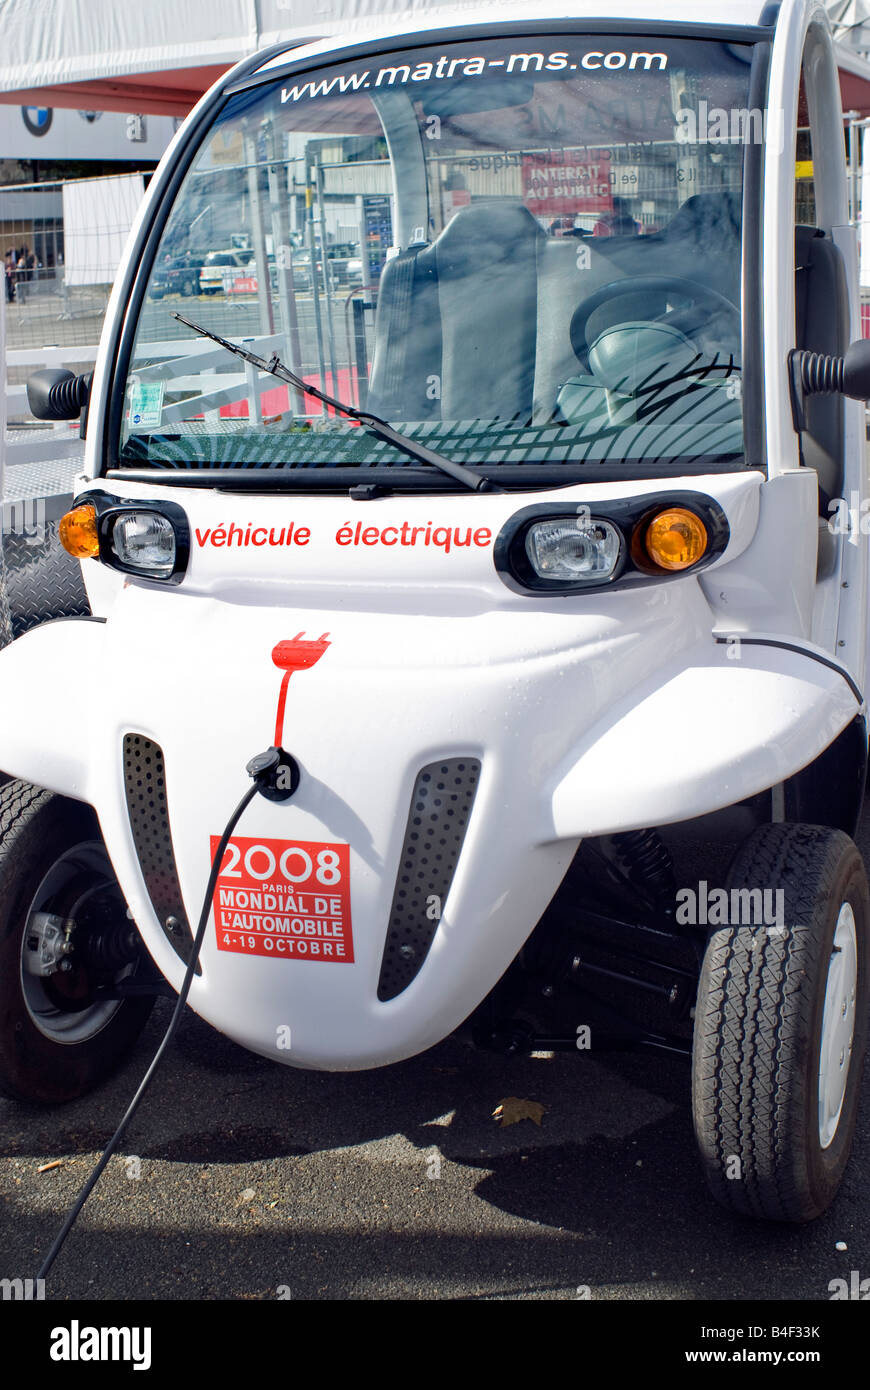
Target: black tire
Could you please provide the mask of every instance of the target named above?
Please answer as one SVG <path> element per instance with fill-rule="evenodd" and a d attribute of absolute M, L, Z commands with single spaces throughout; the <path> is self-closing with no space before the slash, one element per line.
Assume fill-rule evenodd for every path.
<path fill-rule="evenodd" d="M 16 1099 L 39 1104 L 61 1103 L 84 1094 L 119 1065 L 143 1028 L 154 1002 L 151 994 L 112 1001 L 103 998 L 96 987 L 99 969 L 72 949 L 69 972 L 37 977 L 25 968 L 26 939 L 35 940 L 27 925 L 32 907 L 65 917 L 72 901 L 83 904 L 79 928 L 72 939 L 88 931 L 87 912 L 104 914 L 99 920 L 122 921 L 129 940 L 132 929 L 125 915 L 125 907 L 103 847 L 96 816 L 91 808 L 15 779 L 0 786 L 0 1091 Z M 117 969 L 138 969 L 133 946 L 133 962 Z"/>
<path fill-rule="evenodd" d="M 743 1215 L 787 1222 L 807 1222 L 821 1215 L 835 1198 L 848 1162 L 855 1130 L 870 1008 L 870 901 L 864 864 L 855 843 L 839 830 L 798 824 L 765 825 L 746 840 L 729 870 L 727 889 L 782 889 L 783 927 L 733 924 L 713 931 L 708 943 L 699 983 L 693 1047 L 693 1105 L 695 1133 L 711 1192 L 722 1205 Z M 829 966 L 834 957 L 834 932 L 849 933 L 847 902 L 853 913 L 857 953 L 854 983 L 843 989 L 855 1001 L 851 1056 L 845 1047 L 845 1091 L 838 1114 L 832 1110 L 824 1131 L 819 1109 L 819 1074 L 823 1018 Z M 839 1015 L 839 995 L 832 993 L 831 1019 Z M 849 1027 L 851 1004 L 841 1014 Z"/>
<path fill-rule="evenodd" d="M 194 281 L 189 278 L 185 278 L 182 282 L 181 289 L 181 293 L 183 297 L 192 297 L 195 291 Z"/>

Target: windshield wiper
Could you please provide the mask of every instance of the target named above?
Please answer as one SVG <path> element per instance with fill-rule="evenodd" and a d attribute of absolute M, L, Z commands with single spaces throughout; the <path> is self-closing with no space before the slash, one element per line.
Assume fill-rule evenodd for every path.
<path fill-rule="evenodd" d="M 268 374 L 286 382 L 361 424 L 372 433 L 411 457 L 434 466 L 474 491 L 503 493 L 504 489 L 489 478 L 451 460 L 402 434 L 381 418 L 346 404 L 322 392 L 288 369 L 275 353 L 267 360 L 229 341 L 178 313 L 172 312 L 176 319 Z"/>

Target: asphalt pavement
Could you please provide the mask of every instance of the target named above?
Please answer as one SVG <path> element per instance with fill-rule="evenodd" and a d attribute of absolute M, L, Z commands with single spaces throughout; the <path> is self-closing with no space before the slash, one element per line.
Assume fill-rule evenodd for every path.
<path fill-rule="evenodd" d="M 806 1228 L 754 1223 L 729 1216 L 709 1198 L 694 1150 L 686 1061 L 656 1054 L 558 1054 L 516 1060 L 474 1050 L 458 1035 L 410 1062 L 360 1074 L 301 1073 L 245 1052 L 189 1012 L 149 1093 L 58 1259 L 46 1290 L 50 1299 L 206 1299 L 829 1300 L 831 1280 L 870 1275 L 870 1217 L 866 1196 L 870 1162 L 870 1097 L 867 1082 L 855 1152 L 840 1196 L 830 1213 Z M 135 1050 L 112 1080 L 81 1101 L 47 1111 L 0 1099 L 0 1244 L 3 1277 L 31 1276 L 146 1069 L 169 1017 L 170 1004 L 161 1000 Z M 511 1096 L 534 1103 L 531 1117 L 503 1128 L 492 1113 Z M 860 837 L 866 856 L 870 845 L 866 820 Z"/>

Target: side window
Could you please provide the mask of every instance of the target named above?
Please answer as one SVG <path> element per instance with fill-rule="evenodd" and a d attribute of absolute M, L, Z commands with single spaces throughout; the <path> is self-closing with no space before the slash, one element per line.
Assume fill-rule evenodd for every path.
<path fill-rule="evenodd" d="M 826 71 L 813 36 L 809 36 L 800 80 L 795 166 L 795 345 L 799 348 L 833 356 L 843 352 L 849 340 L 849 307 L 845 263 L 828 230 L 835 208 L 831 205 L 829 167 L 815 164 L 815 157 L 830 139 L 831 131 L 825 124 Z M 830 500 L 839 496 L 842 488 L 844 402 L 833 394 L 814 396 L 807 401 L 805 412 L 806 427 L 800 435 L 801 461 L 818 473 L 820 514 L 827 515 Z M 838 151 L 831 150 L 832 162 Z"/>
<path fill-rule="evenodd" d="M 814 145 L 807 96 L 805 75 L 802 70 L 800 89 L 795 160 L 795 218 L 798 225 L 818 226 L 815 190 L 814 163 Z"/>

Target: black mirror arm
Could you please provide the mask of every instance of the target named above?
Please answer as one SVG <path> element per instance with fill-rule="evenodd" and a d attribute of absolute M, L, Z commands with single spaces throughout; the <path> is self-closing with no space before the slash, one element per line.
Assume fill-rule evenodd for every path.
<path fill-rule="evenodd" d="M 27 383 L 28 404 L 32 414 L 40 419 L 55 420 L 74 419 L 87 407 L 93 378 L 93 372 L 77 375 L 62 369 L 46 368 L 32 374 Z"/>
<path fill-rule="evenodd" d="M 859 340 L 850 345 L 843 357 L 815 353 L 805 350 L 793 350 L 789 355 L 790 389 L 795 430 L 801 432 L 806 429 L 805 403 L 807 396 L 821 394 L 841 394 L 851 399 L 870 402 L 870 340 Z"/>

